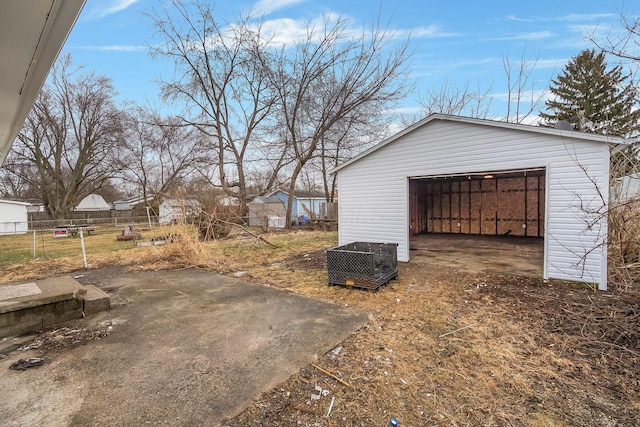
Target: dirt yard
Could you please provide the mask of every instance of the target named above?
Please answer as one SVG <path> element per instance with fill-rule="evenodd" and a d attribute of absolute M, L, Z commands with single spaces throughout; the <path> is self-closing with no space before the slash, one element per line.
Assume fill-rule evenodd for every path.
<path fill-rule="evenodd" d="M 320 357 L 317 364 L 341 381 L 310 366 L 266 394 L 246 411 L 229 422 L 229 426 L 385 426 L 393 416 L 404 426 L 519 426 L 640 426 L 640 294 L 635 291 L 602 293 L 583 285 L 521 276 L 479 272 L 469 272 L 427 263 L 412 262 L 400 265 L 400 279 L 374 293 L 365 291 L 282 281 L 278 286 L 340 304 L 352 306 L 369 314 L 369 324 L 348 338 L 341 347 Z M 287 259 L 279 268 L 308 277 L 325 277 L 325 256 L 322 250 Z M 329 392 L 327 396 L 311 400 L 316 384 Z M 257 280 L 278 280 L 274 275 L 263 273 Z"/>
<path fill-rule="evenodd" d="M 135 269 L 191 266 L 222 272 L 250 281 L 352 308 L 368 316 L 368 323 L 333 349 L 263 395 L 238 416 L 221 422 L 229 426 L 387 426 L 392 416 L 403 426 L 640 426 L 640 293 L 635 290 L 600 292 L 583 285 L 482 271 L 471 272 L 418 260 L 400 264 L 399 279 L 376 292 L 326 286 L 325 249 L 335 244 L 335 233 L 310 232 L 268 237 L 279 249 L 248 239 L 195 248 L 172 249 L 153 262 L 143 257 L 149 265 L 140 264 Z"/>

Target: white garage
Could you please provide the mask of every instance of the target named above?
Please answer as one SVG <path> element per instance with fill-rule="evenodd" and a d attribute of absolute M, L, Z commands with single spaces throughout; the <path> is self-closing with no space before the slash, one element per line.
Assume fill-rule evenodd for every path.
<path fill-rule="evenodd" d="M 601 290 L 607 287 L 607 209 L 609 193 L 609 169 L 610 151 L 623 144 L 621 139 L 585 133 L 463 117 L 434 114 L 396 134 L 338 167 L 339 217 L 339 245 L 355 241 L 398 243 L 398 260 L 409 261 L 410 237 L 432 233 L 508 236 L 544 239 L 543 277 L 597 283 Z"/>

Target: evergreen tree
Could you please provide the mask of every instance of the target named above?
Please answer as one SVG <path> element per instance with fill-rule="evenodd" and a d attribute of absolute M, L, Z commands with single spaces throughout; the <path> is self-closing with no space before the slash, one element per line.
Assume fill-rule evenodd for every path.
<path fill-rule="evenodd" d="M 630 75 L 623 75 L 622 65 L 619 65 L 607 71 L 607 66 L 604 52 L 597 53 L 592 48 L 581 52 L 570 60 L 561 74 L 551 82 L 550 91 L 555 97 L 546 102 L 547 112 L 539 113 L 547 126 L 553 126 L 558 120 L 564 120 L 570 123 L 575 130 L 591 133 L 621 137 L 632 137 L 638 135 L 640 128 L 640 109 L 638 109 L 638 90 L 630 79 Z M 640 146 L 637 142 L 612 156 L 611 170 L 614 177 L 640 172 Z"/>
<path fill-rule="evenodd" d="M 558 120 L 565 120 L 572 124 L 575 130 L 599 134 L 624 137 L 635 136 L 638 132 L 640 112 L 637 108 L 637 88 L 630 80 L 630 75 L 623 75 L 622 65 L 619 65 L 607 71 L 607 66 L 604 53 L 589 49 L 581 52 L 570 60 L 561 74 L 551 82 L 550 91 L 555 97 L 545 102 L 548 112 L 541 112 L 541 116 L 547 126 L 553 126 Z"/>

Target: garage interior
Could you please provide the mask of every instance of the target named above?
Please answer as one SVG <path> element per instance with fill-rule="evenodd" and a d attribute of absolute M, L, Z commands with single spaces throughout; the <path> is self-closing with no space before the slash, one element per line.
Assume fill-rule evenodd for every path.
<path fill-rule="evenodd" d="M 544 233 L 545 215 L 545 167 L 510 171 L 484 172 L 439 176 L 414 177 L 409 179 L 410 209 L 410 239 L 411 259 L 468 270 L 491 270 L 540 276 L 543 272 Z"/>

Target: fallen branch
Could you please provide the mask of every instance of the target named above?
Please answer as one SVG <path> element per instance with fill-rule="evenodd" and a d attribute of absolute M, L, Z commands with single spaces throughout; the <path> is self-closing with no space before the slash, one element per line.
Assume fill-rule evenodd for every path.
<path fill-rule="evenodd" d="M 344 385 L 350 388 L 352 388 L 352 386 L 348 383 L 331 373 L 317 366 L 318 365 L 311 364 L 311 366 L 323 373 L 327 375 Z"/>
<path fill-rule="evenodd" d="M 477 325 L 477 323 L 474 323 L 461 328 L 460 328 L 450 332 L 440 335 L 439 338 L 441 338 L 449 335 L 454 334 L 463 330 L 473 327 Z"/>
<path fill-rule="evenodd" d="M 205 213 L 207 215 L 211 218 L 218 222 L 232 226 L 238 227 L 244 231 L 257 239 L 262 241 L 267 244 L 277 249 L 280 247 L 268 241 L 264 238 L 254 233 L 242 225 L 234 222 L 228 221 L 218 218 L 211 214 Z"/>

